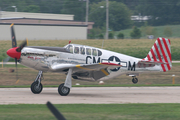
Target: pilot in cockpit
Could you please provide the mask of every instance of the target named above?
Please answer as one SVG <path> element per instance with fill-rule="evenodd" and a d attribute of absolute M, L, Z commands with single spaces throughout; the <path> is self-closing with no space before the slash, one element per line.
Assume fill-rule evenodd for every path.
<path fill-rule="evenodd" d="M 74 53 L 79 53 L 79 47 L 75 47 Z"/>
<path fill-rule="evenodd" d="M 81 54 L 83 54 L 84 56 L 85 52 L 85 48 L 81 47 Z"/>

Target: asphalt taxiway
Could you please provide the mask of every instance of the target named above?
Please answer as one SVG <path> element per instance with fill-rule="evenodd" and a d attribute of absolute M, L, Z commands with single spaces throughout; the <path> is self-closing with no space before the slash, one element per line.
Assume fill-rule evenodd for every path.
<path fill-rule="evenodd" d="M 0 88 L 0 104 L 44 104 L 48 101 L 50 101 L 54 104 L 75 104 L 79 103 L 90 104 L 101 104 L 118 103 L 122 103 L 120 104 L 127 103 L 180 103 L 180 87 L 74 87 L 73 89 L 72 87 L 70 94 L 67 96 L 60 96 L 57 91 L 57 88 L 43 88 L 43 91 L 39 94 L 33 94 L 30 90 L 30 88 Z"/>

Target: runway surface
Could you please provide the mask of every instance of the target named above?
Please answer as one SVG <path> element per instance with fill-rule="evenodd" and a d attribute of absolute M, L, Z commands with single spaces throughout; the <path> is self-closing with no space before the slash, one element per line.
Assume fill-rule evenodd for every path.
<path fill-rule="evenodd" d="M 0 104 L 44 104 L 48 101 L 50 101 L 54 104 L 72 104 L 76 103 L 95 104 L 99 104 L 120 103 L 171 103 L 180 103 L 180 87 L 74 87 L 73 89 L 72 87 L 70 94 L 67 96 L 60 96 L 58 93 L 57 88 L 43 88 L 43 91 L 39 94 L 33 94 L 30 89 L 31 88 L 0 88 Z"/>

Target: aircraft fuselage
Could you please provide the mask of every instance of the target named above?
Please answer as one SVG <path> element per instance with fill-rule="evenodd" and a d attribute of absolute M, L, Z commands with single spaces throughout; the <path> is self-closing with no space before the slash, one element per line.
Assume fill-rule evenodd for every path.
<path fill-rule="evenodd" d="M 40 70 L 44 72 L 53 72 L 53 71 L 50 66 L 62 64 L 62 66 L 64 65 L 73 64 L 77 65 L 78 64 L 93 64 L 106 62 L 111 63 L 122 65 L 121 67 L 118 67 L 109 71 L 111 73 L 107 77 L 102 79 L 108 79 L 112 77 L 118 76 L 125 73 L 129 73 L 142 72 L 154 70 L 152 71 L 157 71 L 161 70 L 159 65 L 155 65 L 154 67 L 149 67 L 146 65 L 141 64 L 137 64 L 141 59 L 118 53 L 102 49 L 92 47 L 73 44 L 68 44 L 72 46 L 72 50 L 68 50 L 68 45 L 62 48 L 58 47 L 24 47 L 21 52 L 21 57 L 19 62 L 23 65 L 27 66 L 40 71 Z M 64 69 L 57 71 L 60 72 L 67 72 L 67 71 L 63 66 L 62 68 Z M 78 47 L 79 51 L 80 52 L 75 52 L 76 47 L 77 49 Z M 80 51 L 82 47 L 83 50 L 84 48 L 84 53 Z M 90 53 L 87 52 L 89 51 Z"/>

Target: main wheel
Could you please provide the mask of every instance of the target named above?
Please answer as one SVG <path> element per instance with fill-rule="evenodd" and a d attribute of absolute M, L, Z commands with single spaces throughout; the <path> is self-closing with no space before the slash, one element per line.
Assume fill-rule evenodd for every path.
<path fill-rule="evenodd" d="M 31 85 L 31 90 L 34 94 L 38 94 L 41 93 L 41 92 L 43 88 L 42 84 L 40 83 L 38 87 L 38 82 L 33 82 Z"/>
<path fill-rule="evenodd" d="M 138 81 L 138 79 L 137 78 L 133 78 L 132 81 L 135 85 Z"/>
<path fill-rule="evenodd" d="M 64 86 L 64 83 L 63 83 L 59 85 L 58 89 L 58 93 L 62 96 L 67 96 L 69 94 L 70 90 L 70 88 Z"/>

